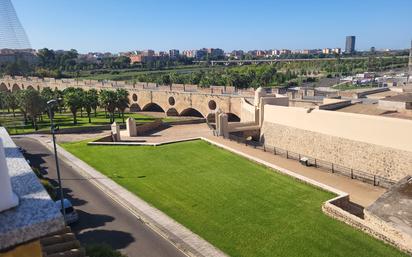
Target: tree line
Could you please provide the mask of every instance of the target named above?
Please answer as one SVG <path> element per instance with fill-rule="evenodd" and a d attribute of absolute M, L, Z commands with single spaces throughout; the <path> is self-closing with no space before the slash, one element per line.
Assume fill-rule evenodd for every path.
<path fill-rule="evenodd" d="M 19 110 L 23 116 L 25 125 L 30 123 L 35 130 L 38 130 L 38 121 L 43 121 L 43 115 L 47 115 L 47 117 L 52 118 L 56 112 L 62 113 L 69 110 L 73 118 L 73 124 L 77 126 L 77 115 L 80 110 L 82 116 L 84 111 L 87 114 L 88 122 L 92 123 L 92 112 L 96 118 L 98 107 L 105 109 L 105 114 L 109 119 L 110 123 L 114 122 L 116 109 L 124 120 L 124 112 L 129 106 L 129 95 L 128 91 L 124 89 L 108 90 L 102 90 L 98 91 L 95 89 L 84 90 L 81 88 L 70 87 L 63 90 L 45 88 L 39 92 L 33 88 L 29 88 L 12 92 L 8 91 L 0 91 L 0 108 L 5 109 L 15 117 L 16 115 L 16 110 Z M 58 103 L 48 108 L 47 102 L 54 99 Z"/>

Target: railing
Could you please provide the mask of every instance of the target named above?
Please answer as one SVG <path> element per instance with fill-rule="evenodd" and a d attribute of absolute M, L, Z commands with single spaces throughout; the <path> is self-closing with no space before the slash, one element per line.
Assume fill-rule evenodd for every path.
<path fill-rule="evenodd" d="M 397 182 L 396 181 L 377 175 L 373 175 L 369 173 L 347 167 L 327 161 L 316 158 L 306 155 L 304 155 L 284 149 L 272 146 L 269 146 L 259 142 L 252 140 L 248 140 L 244 138 L 236 136 L 237 135 L 230 134 L 228 139 L 245 145 L 257 149 L 267 152 L 273 153 L 273 155 L 281 156 L 290 159 L 300 161 L 303 157 L 307 158 L 307 166 L 312 166 L 317 168 L 323 170 L 342 175 L 367 183 L 386 188 L 390 187 Z"/>

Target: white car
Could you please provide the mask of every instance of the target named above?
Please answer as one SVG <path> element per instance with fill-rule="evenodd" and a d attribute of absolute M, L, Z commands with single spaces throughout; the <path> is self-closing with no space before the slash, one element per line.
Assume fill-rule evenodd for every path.
<path fill-rule="evenodd" d="M 76 211 L 69 200 L 65 198 L 64 200 L 63 198 L 63 204 L 65 211 L 66 220 L 66 224 L 70 224 L 76 222 L 78 219 L 78 215 Z M 63 212 L 61 208 L 61 202 L 62 201 L 58 200 L 56 201 L 55 202 L 56 206 L 62 213 L 63 215 Z"/>

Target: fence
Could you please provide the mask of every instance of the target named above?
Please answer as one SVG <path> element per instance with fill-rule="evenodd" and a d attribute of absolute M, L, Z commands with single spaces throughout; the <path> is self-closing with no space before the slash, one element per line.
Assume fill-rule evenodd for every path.
<path fill-rule="evenodd" d="M 318 159 L 310 156 L 304 155 L 297 153 L 284 149 L 272 146 L 268 146 L 259 142 L 251 140 L 246 139 L 232 134 L 229 135 L 229 140 L 237 142 L 253 148 L 263 150 L 263 151 L 272 153 L 275 155 L 282 156 L 289 159 L 300 161 L 303 157 L 307 158 L 307 165 L 311 166 L 334 173 L 346 176 L 352 179 L 356 179 L 360 181 L 382 187 L 387 188 L 391 187 L 396 181 L 376 175 L 369 174 L 369 173 L 347 167 L 330 162 Z"/>

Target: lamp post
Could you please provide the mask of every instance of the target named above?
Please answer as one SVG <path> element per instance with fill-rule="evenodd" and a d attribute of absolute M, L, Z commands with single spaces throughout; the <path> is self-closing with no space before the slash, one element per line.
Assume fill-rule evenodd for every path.
<path fill-rule="evenodd" d="M 57 100 L 53 99 L 47 102 L 47 106 L 49 111 L 49 115 L 51 126 L 51 131 L 53 143 L 56 168 L 58 179 L 60 196 L 61 208 L 65 222 L 66 220 L 66 215 L 64 206 L 64 202 L 63 191 L 60 173 L 58 158 L 57 154 L 56 141 L 55 134 L 56 128 L 53 121 L 53 114 L 52 110 L 55 105 L 56 103 L 57 105 Z"/>

